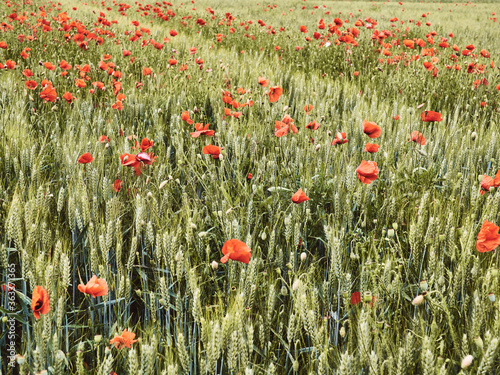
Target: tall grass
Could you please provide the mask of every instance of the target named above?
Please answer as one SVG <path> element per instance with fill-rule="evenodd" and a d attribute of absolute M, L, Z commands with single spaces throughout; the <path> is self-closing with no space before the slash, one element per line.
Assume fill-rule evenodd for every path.
<path fill-rule="evenodd" d="M 0 62 L 16 60 L 18 67 L 0 72 L 0 204 L 2 282 L 15 284 L 15 311 L 8 312 L 8 293 L 2 292 L 2 315 L 15 317 L 16 369 L 10 370 L 6 354 L 10 323 L 3 321 L 1 372 L 5 373 L 190 374 L 303 374 L 409 374 L 496 373 L 498 366 L 499 308 L 498 253 L 479 253 L 474 244 L 484 219 L 499 225 L 500 193 L 496 188 L 480 196 L 480 175 L 494 176 L 498 168 L 498 76 L 490 64 L 500 49 L 492 14 L 496 5 L 345 2 L 324 5 L 287 0 L 274 9 L 263 3 L 205 2 L 165 5 L 176 14 L 163 22 L 151 10 L 129 2 L 131 8 L 122 16 L 116 3 L 76 3 L 65 0 L 59 6 L 46 3 L 1 4 L 5 20 L 13 29 L 0 34 L 9 47 L 0 51 Z M 393 65 L 382 62 L 372 30 L 360 27 L 359 47 L 319 46 L 319 40 L 305 41 L 316 29 L 320 17 L 328 24 L 341 12 L 344 32 L 358 19 L 375 18 L 378 30 L 394 30 L 389 40 L 419 38 L 436 29 L 436 39 L 455 33 L 450 42 L 488 50 L 492 58 L 474 58 L 488 67 L 483 75 L 466 73 L 470 57 L 458 56 L 462 70 L 446 69 L 450 50 L 438 49 L 437 78 L 422 66 L 430 57 Z M 70 40 L 52 17 L 64 11 L 94 33 L 95 26 L 114 33 L 100 45 L 91 40 L 86 51 Z M 120 154 L 132 152 L 145 136 L 154 142 L 151 150 L 158 159 L 137 175 L 120 163 Z M 231 238 L 241 239 L 253 250 L 250 263 L 220 263 L 222 245 Z M 107 53 L 122 76 L 123 110 L 114 109 L 113 77 L 97 66 Z M 39 284 L 49 292 L 51 312 L 36 320 L 30 307 L 33 289 Z M 381 126 L 380 150 L 372 155 L 363 151 L 368 138 L 361 129 L 364 118 Z M 95 274 L 109 283 L 109 294 L 95 299 L 77 290 Z M 354 172 L 363 159 L 378 162 L 379 178 L 369 186 L 361 183 Z M 223 90 L 241 103 L 253 101 L 238 119 L 224 115 Z M 192 138 L 193 128 L 180 118 L 186 110 L 195 122 L 209 123 L 216 136 Z M 300 132 L 275 138 L 274 122 L 291 115 Z M 117 349 L 109 342 L 126 328 L 140 339 L 131 348 Z M 261 75 L 285 91 L 277 103 L 270 103 L 265 89 L 256 82 Z M 51 80 L 60 100 L 43 104 L 41 80 Z M 79 72 L 74 66 L 90 64 L 86 88 L 75 87 Z M 224 147 L 222 159 L 216 160 L 201 152 L 208 143 Z M 33 91 L 25 89 L 23 69 L 31 69 L 39 86 Z M 421 111 L 440 111 L 443 122 L 423 123 Z M 52 30 L 43 33 L 42 26 L 39 5 L 44 5 Z M 301 187 L 311 200 L 297 205 L 290 198 Z M 27 21 L 6 21 L 13 10 L 29 12 Z M 140 26 L 150 29 L 137 43 L 127 40 Z M 412 131 L 424 133 L 426 146 L 409 141 Z M 331 145 L 338 132 L 347 132 L 348 144 Z M 91 164 L 77 164 L 78 157 L 88 151 L 93 157 Z M 165 44 L 161 50 L 141 44 L 142 38 Z M 67 76 L 60 76 L 62 59 L 73 65 Z M 118 23 L 94 25 L 101 13 Z M 414 55 L 423 52 L 395 46 L 390 50 Z M 69 105 L 62 97 L 67 90 L 78 99 Z M 314 119 L 322 125 L 315 132 L 304 127 Z M 19 42 L 18 34 L 35 35 L 34 41 Z M 406 23 L 391 28 L 390 17 L 398 17 Z M 472 354 L 473 363 L 462 370 L 462 359 Z M 26 61 L 18 56 L 25 47 L 32 48 Z M 474 88 L 474 81 L 485 77 L 489 84 Z M 53 72 L 41 65 L 49 60 L 57 67 Z M 15 265 L 15 278 L 7 277 L 9 264 Z M 92 87 L 95 81 L 105 82 L 105 91 Z M 421 305 L 411 304 L 418 295 L 426 295 Z M 121 179 L 121 190 L 115 193 L 112 183 Z M 144 67 L 152 68 L 152 76 L 142 76 Z M 422 21 L 421 28 L 407 21 L 411 18 Z M 199 17 L 208 22 L 204 27 L 194 23 Z M 315 107 L 308 115 L 304 110 L 306 103 Z M 301 24 L 311 31 L 306 35 L 299 32 Z M 210 6 L 215 10 L 214 20 L 205 9 Z M 229 26 L 227 11 L 237 18 Z M 456 18 L 441 16 L 451 9 Z M 101 134 L 111 139 L 101 144 Z M 219 44 L 216 34 L 225 34 Z M 123 49 L 133 54 L 123 58 Z"/>

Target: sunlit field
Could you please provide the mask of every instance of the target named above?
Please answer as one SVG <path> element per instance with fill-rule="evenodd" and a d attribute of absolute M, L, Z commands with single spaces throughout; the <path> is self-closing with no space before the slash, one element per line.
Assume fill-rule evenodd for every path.
<path fill-rule="evenodd" d="M 110 1 L 3 1 L 0 5 L 0 317 L 1 374 L 167 374 L 399 374 L 494 374 L 500 372 L 500 233 L 500 36 L 500 2 L 333 1 L 280 0 L 275 3 L 239 0 L 154 2 Z"/>

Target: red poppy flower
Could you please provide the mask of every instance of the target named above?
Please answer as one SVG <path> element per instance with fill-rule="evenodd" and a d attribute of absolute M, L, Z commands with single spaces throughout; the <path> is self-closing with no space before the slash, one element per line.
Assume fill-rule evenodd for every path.
<path fill-rule="evenodd" d="M 110 345 L 115 343 L 115 348 L 120 349 L 127 347 L 131 350 L 131 345 L 139 340 L 135 339 L 134 339 L 136 335 L 135 333 L 130 332 L 125 329 L 120 336 L 116 336 L 112 339 L 110 341 Z"/>
<path fill-rule="evenodd" d="M 251 254 L 251 249 L 243 242 L 237 239 L 230 239 L 224 243 L 222 250 L 223 256 L 220 261 L 225 264 L 229 259 L 242 262 L 248 264 L 250 260 Z"/>
<path fill-rule="evenodd" d="M 122 110 L 123 108 L 123 102 L 119 100 L 118 100 L 112 105 L 112 109 Z"/>
<path fill-rule="evenodd" d="M 314 107 L 310 104 L 309 104 L 305 106 L 304 105 L 304 110 L 307 114 L 312 111 Z"/>
<path fill-rule="evenodd" d="M 480 185 L 481 187 L 480 194 L 483 195 L 487 192 L 489 192 L 490 188 L 494 186 L 494 179 L 486 175 L 483 175 L 483 178 Z"/>
<path fill-rule="evenodd" d="M 269 101 L 272 103 L 278 101 L 283 92 L 282 88 L 278 86 L 273 86 L 275 87 L 270 87 L 269 96 Z"/>
<path fill-rule="evenodd" d="M 205 126 L 202 126 L 204 125 L 200 123 L 196 123 L 195 126 L 196 131 L 192 133 L 190 133 L 193 138 L 196 138 L 200 136 L 201 135 L 209 136 L 213 136 L 215 133 L 215 131 L 213 130 L 209 130 L 209 124 L 205 124 Z"/>
<path fill-rule="evenodd" d="M 31 71 L 30 69 L 25 69 L 22 74 L 26 77 L 28 78 L 34 75 Z"/>
<path fill-rule="evenodd" d="M 40 98 L 43 99 L 44 103 L 48 101 L 55 103 L 57 99 L 57 97 L 56 90 L 51 86 L 47 86 L 40 94 Z"/>
<path fill-rule="evenodd" d="M 424 111 L 423 113 L 422 111 L 421 117 L 422 121 L 427 122 L 432 122 L 441 121 L 443 120 L 440 113 L 439 112 L 429 111 Z"/>
<path fill-rule="evenodd" d="M 378 170 L 377 164 L 376 162 L 363 160 L 356 170 L 358 179 L 363 183 L 368 185 L 372 182 L 378 178 L 379 168 Z"/>
<path fill-rule="evenodd" d="M 411 141 L 415 142 L 421 145 L 425 145 L 427 143 L 423 134 L 417 131 L 413 131 L 411 134 Z"/>
<path fill-rule="evenodd" d="M 310 200 L 310 198 L 306 196 L 306 194 L 302 191 L 301 187 L 292 197 L 292 202 L 297 204 Z"/>
<path fill-rule="evenodd" d="M 349 141 L 346 137 L 346 132 L 338 132 L 333 140 L 331 144 L 334 145 L 340 144 L 344 144 L 348 142 Z"/>
<path fill-rule="evenodd" d="M 376 138 L 380 137 L 381 133 L 381 128 L 373 122 L 369 122 L 365 119 L 363 122 L 363 132 L 369 136 L 371 138 Z"/>
<path fill-rule="evenodd" d="M 222 148 L 210 144 L 206 146 L 205 146 L 202 151 L 205 154 L 212 155 L 210 156 L 214 159 L 219 159 L 220 153 L 221 155 Z"/>
<path fill-rule="evenodd" d="M 493 223 L 485 220 L 483 223 L 479 233 L 477 237 L 476 248 L 479 252 L 488 252 L 493 250 L 500 245 L 500 235 L 498 232 L 500 228 Z"/>
<path fill-rule="evenodd" d="M 104 296 L 108 294 L 108 285 L 105 280 L 100 278 L 98 279 L 96 275 L 93 275 L 86 285 L 82 284 L 78 284 L 78 290 L 83 293 L 88 294 L 95 298 L 96 297 Z"/>
<path fill-rule="evenodd" d="M 40 315 L 44 315 L 50 312 L 50 302 L 48 293 L 46 289 L 40 286 L 36 286 L 33 292 L 31 303 L 31 308 L 33 312 L 36 319 L 40 319 Z"/>
<path fill-rule="evenodd" d="M 117 179 L 116 179 L 112 185 L 112 188 L 114 192 L 119 192 L 121 189 L 121 180 Z"/>
<path fill-rule="evenodd" d="M 379 146 L 378 144 L 366 143 L 364 151 L 367 152 L 371 153 L 375 153 L 379 150 Z"/>
<path fill-rule="evenodd" d="M 184 111 L 181 116 L 181 120 L 186 121 L 189 125 L 193 124 L 193 120 L 190 119 L 190 116 L 188 111 Z"/>
<path fill-rule="evenodd" d="M 403 43 L 407 48 L 414 49 L 415 43 L 411 40 L 404 40 Z"/>
<path fill-rule="evenodd" d="M 93 158 L 89 152 L 85 153 L 79 157 L 77 163 L 83 164 L 87 164 L 92 162 L 93 160 Z"/>
<path fill-rule="evenodd" d="M 148 138 L 144 138 L 142 139 L 140 147 L 142 152 L 146 151 L 147 150 L 152 147 L 153 147 L 153 141 L 148 140 Z"/>
<path fill-rule="evenodd" d="M 11 60 L 7 60 L 6 63 L 6 65 L 7 69 L 14 70 L 16 67 L 16 62 Z"/>
<path fill-rule="evenodd" d="M 150 68 L 146 67 L 144 69 L 143 67 L 142 73 L 144 76 L 149 75 L 153 74 L 152 73 L 152 70 Z"/>
<path fill-rule="evenodd" d="M 75 86 L 79 88 L 83 88 L 86 87 L 86 84 L 84 80 L 82 79 L 76 79 L 75 82 Z"/>
<path fill-rule="evenodd" d="M 30 90 L 34 90 L 38 85 L 36 81 L 32 80 L 29 80 L 25 82 L 25 87 Z"/>
<path fill-rule="evenodd" d="M 262 86 L 263 87 L 267 87 L 269 83 L 269 80 L 268 80 L 263 77 L 259 77 L 258 80 L 258 84 Z"/>
<path fill-rule="evenodd" d="M 307 130 L 308 129 L 315 130 L 317 130 L 320 126 L 321 125 L 314 120 L 313 121 L 306 125 Z"/>
<path fill-rule="evenodd" d="M 500 170 L 498 170 L 494 178 L 493 186 L 495 187 L 499 187 L 500 185 Z"/>
<path fill-rule="evenodd" d="M 358 291 L 351 294 L 351 302 L 350 300 L 351 305 L 355 305 L 354 306 L 360 303 L 361 301 L 361 295 L 359 291 Z"/>
<path fill-rule="evenodd" d="M 69 92 L 65 92 L 65 95 L 64 93 L 63 97 L 68 103 L 72 103 L 75 99 L 76 101 L 76 97 L 72 96 L 73 95 Z"/>

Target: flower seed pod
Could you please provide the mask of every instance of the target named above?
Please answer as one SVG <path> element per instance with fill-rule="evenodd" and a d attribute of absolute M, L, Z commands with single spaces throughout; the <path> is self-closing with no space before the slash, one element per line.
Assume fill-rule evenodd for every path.
<path fill-rule="evenodd" d="M 372 293 L 368 291 L 366 292 L 364 292 L 364 296 L 363 297 L 364 302 L 368 303 L 372 302 Z"/>

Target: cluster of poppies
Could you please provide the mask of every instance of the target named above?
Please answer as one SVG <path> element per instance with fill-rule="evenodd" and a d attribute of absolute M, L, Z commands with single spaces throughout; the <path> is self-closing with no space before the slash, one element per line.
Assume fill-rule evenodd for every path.
<path fill-rule="evenodd" d="M 38 320 L 40 316 L 50 313 L 50 299 L 47 290 L 41 286 L 36 286 L 33 291 L 31 303 L 31 307 L 34 317 Z M 78 284 L 78 290 L 83 293 L 87 294 L 95 298 L 104 296 L 108 294 L 108 283 L 103 279 L 93 275 L 93 277 L 89 280 L 87 284 Z M 136 334 L 125 329 L 122 334 L 116 336 L 110 340 L 110 344 L 114 344 L 117 349 L 125 347 L 131 348 L 131 344 L 138 342 L 135 338 Z"/>

